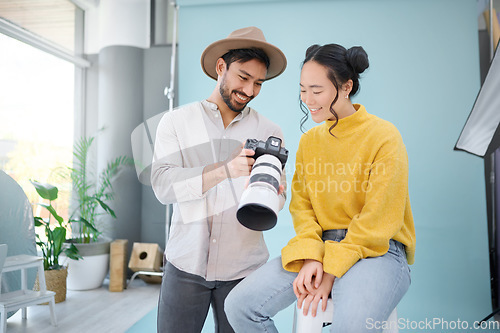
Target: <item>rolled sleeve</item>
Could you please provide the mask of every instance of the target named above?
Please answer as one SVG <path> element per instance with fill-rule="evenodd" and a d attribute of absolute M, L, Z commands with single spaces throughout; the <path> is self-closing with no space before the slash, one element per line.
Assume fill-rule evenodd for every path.
<path fill-rule="evenodd" d="M 324 270 L 328 273 L 333 275 L 337 277 L 342 277 L 355 263 L 361 259 L 361 258 L 356 249 L 350 248 L 348 244 L 343 244 L 338 242 L 328 241 L 325 244 L 325 254 L 323 260 L 323 264 Z"/>
<path fill-rule="evenodd" d="M 304 259 L 313 259 L 322 263 L 325 252 L 325 247 L 323 242 L 312 238 L 303 238 L 295 237 L 289 242 L 287 246 L 282 249 L 282 264 L 284 269 L 291 272 L 299 272 L 303 265 Z"/>

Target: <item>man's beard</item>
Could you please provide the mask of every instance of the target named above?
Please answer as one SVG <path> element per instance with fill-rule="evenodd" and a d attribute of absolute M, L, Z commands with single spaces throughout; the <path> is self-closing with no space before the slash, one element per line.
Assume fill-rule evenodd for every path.
<path fill-rule="evenodd" d="M 225 103 L 229 108 L 231 110 L 235 112 L 240 112 L 244 110 L 246 106 L 252 99 L 252 97 L 244 104 L 237 103 L 233 103 L 231 99 L 231 98 L 232 93 L 237 93 L 243 96 L 250 97 L 245 94 L 241 92 L 234 90 L 230 92 L 227 88 L 225 84 L 225 80 L 224 79 L 221 83 L 219 90 L 222 98 Z"/>

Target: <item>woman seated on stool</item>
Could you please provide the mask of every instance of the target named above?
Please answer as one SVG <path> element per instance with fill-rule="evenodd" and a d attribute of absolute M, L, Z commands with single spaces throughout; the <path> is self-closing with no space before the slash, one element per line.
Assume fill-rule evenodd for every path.
<path fill-rule="evenodd" d="M 348 50 L 336 43 L 322 46 L 314 45 L 307 49 L 301 72 L 300 85 L 301 108 L 305 114 L 302 125 L 310 113 L 314 122 L 322 123 L 302 135 L 296 157 L 296 168 L 292 183 L 292 195 L 290 207 L 296 234 L 282 250 L 282 257 L 270 261 L 247 277 L 231 291 L 225 302 L 225 310 L 230 323 L 236 332 L 277 332 L 271 317 L 297 300 L 298 308 L 307 314 L 310 306 L 314 317 L 320 300 L 324 312 L 330 294 L 334 305 L 331 332 L 350 333 L 370 331 L 371 323 L 385 321 L 405 294 L 410 284 L 410 271 L 408 265 L 414 262 L 415 233 L 408 191 L 408 161 L 406 149 L 400 134 L 394 125 L 371 114 L 360 104 L 352 104 L 351 97 L 359 90 L 359 74 L 369 67 L 368 56 L 362 47 L 353 47 Z"/>

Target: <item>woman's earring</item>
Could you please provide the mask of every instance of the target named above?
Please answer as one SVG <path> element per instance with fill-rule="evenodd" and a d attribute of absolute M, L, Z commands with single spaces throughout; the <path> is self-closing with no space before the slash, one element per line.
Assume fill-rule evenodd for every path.
<path fill-rule="evenodd" d="M 345 95 L 345 99 L 348 99 L 348 95 Z"/>

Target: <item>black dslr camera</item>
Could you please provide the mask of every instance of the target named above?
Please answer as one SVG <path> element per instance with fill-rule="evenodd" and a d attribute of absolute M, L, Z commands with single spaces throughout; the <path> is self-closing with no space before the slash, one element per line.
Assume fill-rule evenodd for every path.
<path fill-rule="evenodd" d="M 270 136 L 266 142 L 255 139 L 247 139 L 244 148 L 253 150 L 256 153 L 252 156 L 255 160 L 262 155 L 269 154 L 274 156 L 278 158 L 282 165 L 282 170 L 286 163 L 288 156 L 288 150 L 281 146 L 282 141 L 279 137 Z"/>

